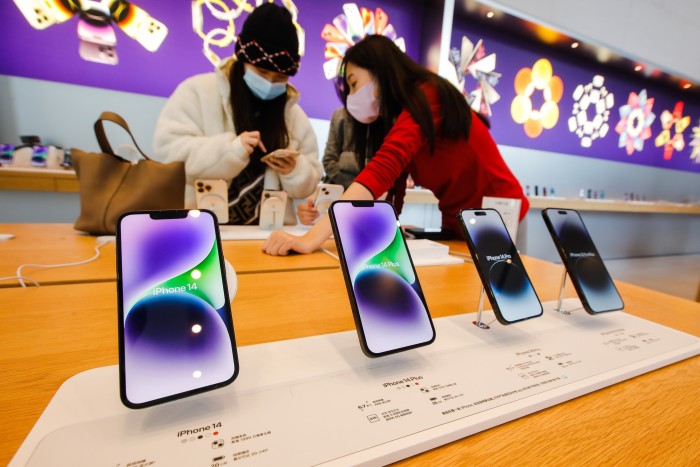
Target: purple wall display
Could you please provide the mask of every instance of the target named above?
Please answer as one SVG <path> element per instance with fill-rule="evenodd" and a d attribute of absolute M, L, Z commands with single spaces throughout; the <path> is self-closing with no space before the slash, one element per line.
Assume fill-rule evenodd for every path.
<path fill-rule="evenodd" d="M 697 97 L 607 66 L 593 63 L 482 25 L 455 18 L 451 40 L 451 47 L 461 49 L 464 35 L 475 45 L 481 39 L 483 48 L 478 58 L 496 54 L 493 70 L 501 76 L 489 83 L 499 98 L 489 103 L 491 130 L 497 143 L 506 145 L 691 172 L 700 173 L 700 103 Z M 465 92 L 470 93 L 479 87 L 479 80 L 465 76 Z M 539 125 L 533 124 L 532 112 L 538 112 Z"/>
<path fill-rule="evenodd" d="M 111 28 L 115 43 L 113 47 L 117 57 L 117 64 L 101 63 L 81 58 L 80 20 L 77 16 L 61 18 L 62 22 L 35 29 L 12 0 L 0 2 L 0 13 L 4 27 L 0 29 L 0 74 L 32 78 L 165 97 L 169 96 L 178 84 L 188 77 L 213 70 L 213 65 L 202 50 L 204 42 L 193 26 L 193 11 L 201 15 L 201 30 L 203 34 L 230 27 L 228 21 L 217 18 L 201 3 L 194 9 L 190 0 L 159 1 L 153 0 L 134 0 L 134 4 L 156 21 L 167 27 L 167 34 L 154 52 L 115 25 Z M 343 12 L 343 0 L 324 1 L 296 0 L 294 4 L 298 11 L 298 21 L 305 33 L 305 51 L 298 74 L 289 81 L 302 92 L 301 105 L 310 117 L 329 119 L 333 111 L 342 105 L 336 95 L 332 81 L 328 81 L 324 75 L 324 54 L 326 43 L 321 34 L 326 24 L 332 24 L 333 19 Z M 375 10 L 378 6 L 385 11 L 391 24 L 405 41 L 407 54 L 417 60 L 420 52 L 421 27 L 424 7 L 423 2 L 407 2 L 399 0 L 357 1 L 357 6 Z M 223 41 L 224 34 L 213 34 L 209 52 L 225 58 L 234 52 L 234 44 Z M 236 9 L 236 4 L 231 0 L 212 0 L 210 4 L 222 11 Z M 233 22 L 234 31 L 240 30 L 248 13 L 244 12 Z M 30 5 L 34 0 L 21 0 L 25 4 Z"/>

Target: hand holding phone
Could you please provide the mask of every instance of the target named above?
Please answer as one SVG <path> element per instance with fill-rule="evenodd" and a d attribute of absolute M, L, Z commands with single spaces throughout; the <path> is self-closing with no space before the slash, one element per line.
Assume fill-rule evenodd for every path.
<path fill-rule="evenodd" d="M 303 225 L 313 225 L 320 216 L 319 212 L 316 208 L 311 198 L 309 198 L 306 203 L 302 203 L 298 204 L 297 209 L 297 215 L 299 222 Z"/>
<path fill-rule="evenodd" d="M 585 310 L 590 314 L 619 310 L 625 306 L 587 230 L 579 213 L 575 210 L 567 209 L 547 208 L 542 211 L 542 215 L 562 261 Z"/>
<path fill-rule="evenodd" d="M 465 233 L 467 244 L 480 278 L 498 321 L 505 325 L 543 315 L 543 309 L 514 244 L 498 211 L 491 209 L 467 209 L 460 212 L 458 217 Z"/>
<path fill-rule="evenodd" d="M 376 357 L 431 344 L 435 338 L 435 332 L 425 299 L 393 207 L 385 201 L 335 201 L 329 208 L 330 219 L 361 347 L 367 357 Z"/>
<path fill-rule="evenodd" d="M 274 158 L 297 158 L 300 154 L 298 150 L 288 149 L 278 149 L 267 154 L 262 157 L 260 161 L 265 162 Z"/>
<path fill-rule="evenodd" d="M 213 213 L 203 210 L 171 210 L 125 213 L 118 219 L 116 232 L 120 383 L 120 399 L 129 408 L 141 408 L 188 396 L 230 384 L 236 377 L 239 370 L 224 263 L 217 224 Z"/>

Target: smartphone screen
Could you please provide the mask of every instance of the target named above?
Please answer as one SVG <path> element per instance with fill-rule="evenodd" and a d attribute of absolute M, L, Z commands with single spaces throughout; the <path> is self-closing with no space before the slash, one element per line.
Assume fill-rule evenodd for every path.
<path fill-rule="evenodd" d="M 48 146 L 38 145 L 33 145 L 33 151 L 31 161 L 31 165 L 37 167 L 46 167 L 47 164 Z"/>
<path fill-rule="evenodd" d="M 119 314 L 120 384 L 122 401 L 127 407 L 140 408 L 223 386 L 232 382 L 238 374 L 238 363 L 223 259 L 216 220 L 213 213 L 205 210 L 174 210 L 125 213 L 117 222 L 118 302 Z"/>
<path fill-rule="evenodd" d="M 375 357 L 433 343 L 435 331 L 419 281 L 400 229 L 400 225 L 394 210 L 389 203 L 377 201 L 335 201 L 329 209 L 330 217 L 361 346 L 366 356 Z"/>
<path fill-rule="evenodd" d="M 499 322 L 503 324 L 508 324 L 542 315 L 543 309 L 515 246 L 498 211 L 491 209 L 468 209 L 460 212 L 459 217 L 465 233 L 469 249 L 487 295 Z"/>
<path fill-rule="evenodd" d="M 542 211 L 544 220 L 585 310 L 589 313 L 599 313 L 609 311 L 619 310 L 623 308 L 623 302 L 579 214 L 576 210 L 549 208 Z"/>
<path fill-rule="evenodd" d="M 13 161 L 15 146 L 10 144 L 0 144 L 0 163 L 11 164 Z"/>

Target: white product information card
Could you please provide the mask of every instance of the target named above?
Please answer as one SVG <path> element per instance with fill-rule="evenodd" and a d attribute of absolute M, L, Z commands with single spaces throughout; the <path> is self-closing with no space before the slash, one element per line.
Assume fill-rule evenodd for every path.
<path fill-rule="evenodd" d="M 700 353 L 700 339 L 621 312 L 590 316 L 580 309 L 569 316 L 554 311 L 554 302 L 547 302 L 543 317 L 508 326 L 498 325 L 491 311 L 485 311 L 481 319 L 492 327 L 487 330 L 473 326 L 474 313 L 435 319 L 437 338 L 433 345 L 377 359 L 369 359 L 361 353 L 354 331 L 239 348 L 240 376 L 231 386 L 197 396 L 141 410 L 129 410 L 119 403 L 117 366 L 94 369 L 71 378 L 59 390 L 12 461 L 11 465 L 133 465 L 246 466 L 250 465 L 383 464 L 404 458 Z M 568 310 L 580 305 L 577 300 L 566 300 Z"/>

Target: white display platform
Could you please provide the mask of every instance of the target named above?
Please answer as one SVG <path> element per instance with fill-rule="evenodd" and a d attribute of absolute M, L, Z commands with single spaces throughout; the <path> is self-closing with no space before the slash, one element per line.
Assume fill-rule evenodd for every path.
<path fill-rule="evenodd" d="M 464 262 L 464 259 L 449 255 L 449 246 L 427 239 L 407 239 L 406 243 L 410 253 L 414 266 L 426 266 L 452 264 L 459 264 Z"/>
<path fill-rule="evenodd" d="M 237 465 L 386 464 L 461 438 L 700 353 L 699 338 L 620 312 L 591 316 L 580 310 L 568 315 L 554 312 L 554 302 L 547 302 L 543 317 L 508 326 L 499 325 L 491 311 L 484 311 L 483 321 L 492 326 L 487 331 L 474 326 L 475 313 L 435 319 L 437 338 L 433 345 L 373 360 L 362 355 L 354 331 L 243 347 L 239 348 L 240 376 L 231 386 L 190 398 L 140 410 L 129 410 L 119 402 L 117 366 L 99 368 L 76 375 L 61 386 L 9 465 L 52 466 L 108 465 Z M 565 310 L 579 307 L 578 300 L 566 300 Z"/>
<path fill-rule="evenodd" d="M 263 230 L 257 225 L 252 226 L 234 225 L 219 225 L 220 235 L 221 241 L 238 240 L 264 240 L 268 238 L 272 232 L 272 230 Z M 308 232 L 309 228 L 305 226 L 285 226 L 281 229 L 288 233 L 301 236 Z"/>

